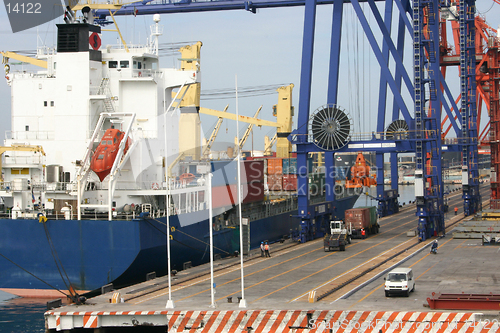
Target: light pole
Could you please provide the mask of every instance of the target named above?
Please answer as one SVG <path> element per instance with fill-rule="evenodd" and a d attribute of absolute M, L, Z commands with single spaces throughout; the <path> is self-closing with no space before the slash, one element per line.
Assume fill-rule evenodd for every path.
<path fill-rule="evenodd" d="M 175 307 L 174 303 L 172 299 L 171 290 L 171 269 L 170 246 L 170 221 L 169 217 L 170 213 L 170 178 L 168 172 L 168 150 L 167 127 L 167 109 L 164 113 L 164 146 L 165 152 L 164 156 L 165 160 L 165 170 L 164 170 L 166 182 L 166 213 L 167 253 L 168 284 L 168 299 L 166 305 L 166 309 L 172 309 Z"/>
<path fill-rule="evenodd" d="M 239 307 L 242 308 L 246 308 L 247 305 L 244 293 L 244 273 L 243 250 L 243 237 L 242 212 L 242 208 L 241 178 L 240 162 L 241 154 L 241 150 L 238 144 L 237 159 L 237 167 L 238 201 L 238 210 L 240 233 L 240 257 L 241 279 L 241 291 L 242 299 L 240 300 Z M 236 124 L 237 142 L 239 142 L 239 118 L 238 97 L 237 80 L 237 76 L 235 77 L 236 95 L 236 117 L 237 121 Z"/>

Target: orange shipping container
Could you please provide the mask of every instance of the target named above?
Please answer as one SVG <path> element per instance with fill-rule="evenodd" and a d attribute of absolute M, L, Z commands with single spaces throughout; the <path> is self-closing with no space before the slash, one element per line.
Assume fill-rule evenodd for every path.
<path fill-rule="evenodd" d="M 268 175 L 282 174 L 282 158 L 271 158 L 266 160 L 268 163 L 267 170 Z"/>

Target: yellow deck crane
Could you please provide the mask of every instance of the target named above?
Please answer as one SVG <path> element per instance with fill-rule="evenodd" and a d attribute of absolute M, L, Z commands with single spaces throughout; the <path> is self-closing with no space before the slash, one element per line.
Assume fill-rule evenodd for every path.
<path fill-rule="evenodd" d="M 294 85 L 290 84 L 291 85 L 279 87 L 277 90 L 279 94 L 278 99 L 278 104 L 273 107 L 273 114 L 277 119 L 277 123 L 280 125 L 277 130 L 276 156 L 280 158 L 289 158 L 289 153 L 292 149 L 292 145 L 288 139 L 288 135 L 292 132 L 292 118 L 294 114 L 294 108 L 292 104 L 292 92 Z"/>
<path fill-rule="evenodd" d="M 238 142 L 235 148 L 240 150 L 244 148 L 243 147 L 251 132 L 254 125 L 255 124 L 250 123 L 247 128 L 239 143 Z M 258 110 L 256 112 L 253 118 L 257 119 L 258 116 L 262 108 L 262 106 L 260 106 Z"/>
<path fill-rule="evenodd" d="M 223 122 L 224 118 L 220 117 L 219 117 L 210 137 L 204 145 L 203 154 L 203 158 L 208 158 L 212 146 Z M 223 112 L 227 111 L 229 105 L 228 105 L 224 108 Z"/>
<path fill-rule="evenodd" d="M 292 98 L 292 92 L 294 85 L 290 83 L 290 85 L 281 87 L 277 89 L 279 96 L 278 104 L 273 107 L 273 115 L 277 117 L 277 121 L 276 122 L 239 115 L 237 120 L 259 126 L 268 126 L 277 128 L 277 157 L 288 158 L 292 147 L 287 138 L 291 131 L 293 113 Z M 201 107 L 199 110 L 200 113 L 236 121 L 237 117 L 235 114 L 209 109 Z"/>
<path fill-rule="evenodd" d="M 200 122 L 199 113 L 215 116 L 221 119 L 227 119 L 236 120 L 236 115 L 222 111 L 214 110 L 200 107 L 200 93 L 201 87 L 199 83 L 195 83 L 183 88 L 189 90 L 179 92 L 180 96 L 184 95 L 182 101 L 173 107 L 179 107 L 181 111 L 179 126 L 179 150 L 184 153 L 184 157 L 190 156 L 195 160 L 208 156 L 209 152 L 205 147 L 202 152 L 200 145 L 201 140 L 200 133 Z M 292 105 L 292 92 L 294 85 L 289 85 L 278 88 L 279 100 L 277 105 L 273 106 L 273 115 L 277 117 L 277 121 L 275 122 L 239 115 L 239 121 L 259 126 L 269 126 L 277 128 L 277 157 L 288 157 L 292 147 L 287 138 L 291 131 L 293 113 L 294 109 Z M 181 70 L 200 70 L 200 57 L 202 42 L 197 42 L 196 44 L 185 46 L 179 49 L 181 53 Z M 215 136 L 210 138 L 208 142 L 212 141 L 209 146 L 211 147 L 219 129 L 214 130 Z M 176 92 L 172 92 L 172 96 L 175 96 Z"/>
<path fill-rule="evenodd" d="M 9 59 L 12 59 L 26 63 L 27 63 L 40 67 L 47 69 L 47 61 L 33 58 L 15 53 L 15 52 L 6 51 L 4 52 L 0 52 L 0 53 L 3 57 L 3 59 L 2 63 L 7 64 Z"/>
<path fill-rule="evenodd" d="M 271 155 L 272 153 L 271 149 L 276 142 L 277 140 L 277 134 L 275 134 L 270 140 L 267 134 L 264 138 L 264 143 L 265 147 L 264 151 L 264 155 L 267 156 Z"/>
<path fill-rule="evenodd" d="M 202 152 L 200 144 L 201 143 L 200 126 L 201 123 L 198 112 L 200 105 L 200 83 L 195 83 L 181 89 L 189 89 L 185 92 L 180 90 L 179 96 L 185 95 L 179 105 L 173 105 L 180 108 L 179 133 L 179 151 L 184 152 L 185 157 L 191 156 L 195 160 L 199 160 Z M 198 42 L 194 44 L 185 46 L 179 49 L 181 56 L 181 70 L 199 70 L 200 54 L 202 43 Z M 176 95 L 173 91 L 172 96 Z"/>
<path fill-rule="evenodd" d="M 0 172 L 2 169 L 2 157 L 5 152 L 10 151 L 31 151 L 33 152 L 42 154 L 43 156 L 47 156 L 46 155 L 42 147 L 43 146 L 35 145 L 22 145 L 14 144 L 11 146 L 0 146 Z M 0 174 L 0 179 L 3 183 L 4 180 L 3 177 L 3 173 L 1 176 Z"/>

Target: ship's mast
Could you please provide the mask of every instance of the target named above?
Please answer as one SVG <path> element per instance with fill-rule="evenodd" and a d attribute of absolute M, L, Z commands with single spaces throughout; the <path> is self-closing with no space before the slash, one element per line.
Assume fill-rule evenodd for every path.
<path fill-rule="evenodd" d="M 153 37 L 151 43 L 151 52 L 158 56 L 159 52 L 159 38 L 163 33 L 163 28 L 159 23 L 161 19 L 159 14 L 155 14 L 152 19 L 155 21 L 155 25 L 151 25 L 151 36 Z"/>

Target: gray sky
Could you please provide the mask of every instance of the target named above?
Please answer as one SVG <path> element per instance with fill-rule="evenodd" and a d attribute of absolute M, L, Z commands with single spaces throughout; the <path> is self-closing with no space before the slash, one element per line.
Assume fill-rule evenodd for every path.
<path fill-rule="evenodd" d="M 236 75 L 239 88 L 294 83 L 293 103 L 298 113 L 298 103 L 304 7 L 263 9 L 254 14 L 244 11 L 209 12 L 203 13 L 168 14 L 161 15 L 164 32 L 159 43 L 188 42 L 202 41 L 201 61 L 202 77 L 202 92 L 218 89 L 234 89 Z M 346 4 L 343 32 L 339 105 L 348 111 L 354 122 L 355 132 L 370 132 L 375 130 L 380 70 L 378 65 L 350 6 Z M 332 5 L 318 6 L 317 10 L 311 111 L 325 104 L 329 56 Z M 41 26 L 13 34 L 9 25 L 4 6 L 0 6 L 0 50 L 35 50 L 37 45 L 45 44 L 52 47 L 55 43 L 56 33 L 55 23 L 63 23 L 62 17 Z M 149 35 L 149 27 L 153 22 L 151 16 L 119 17 L 119 25 L 127 42 L 144 44 Z M 269 120 L 276 120 L 272 115 L 272 105 L 277 103 L 278 93 L 269 95 L 242 98 L 238 100 L 240 114 L 252 116 L 259 106 L 264 105 L 259 117 Z M 10 129 L 10 89 L 4 80 L 0 85 L 0 117 L 0 134 Z M 495 28 L 500 24 L 500 6 L 491 0 L 477 1 L 478 11 L 484 14 L 489 25 Z M 236 98 L 216 100 L 202 100 L 203 107 L 221 110 L 229 103 L 229 112 L 236 113 Z M 217 140 L 221 142 L 232 142 L 236 133 L 235 124 L 225 120 Z M 273 136 L 273 128 L 255 128 L 253 137 L 255 150 L 263 149 L 263 135 Z M 202 115 L 204 134 L 210 134 L 216 119 Z M 179 53 L 174 57 L 162 57 L 161 67 L 171 67 L 178 64 Z M 116 33 L 108 32 L 103 34 L 103 45 L 116 43 Z M 458 90 L 456 71 L 450 70 L 448 76 L 456 96 Z M 406 64 L 411 61 L 411 44 L 409 44 Z M 244 148 L 251 149 L 251 137 Z M 244 131 L 245 125 L 240 123 L 240 134 Z M 368 20 L 375 25 L 373 19 Z"/>

